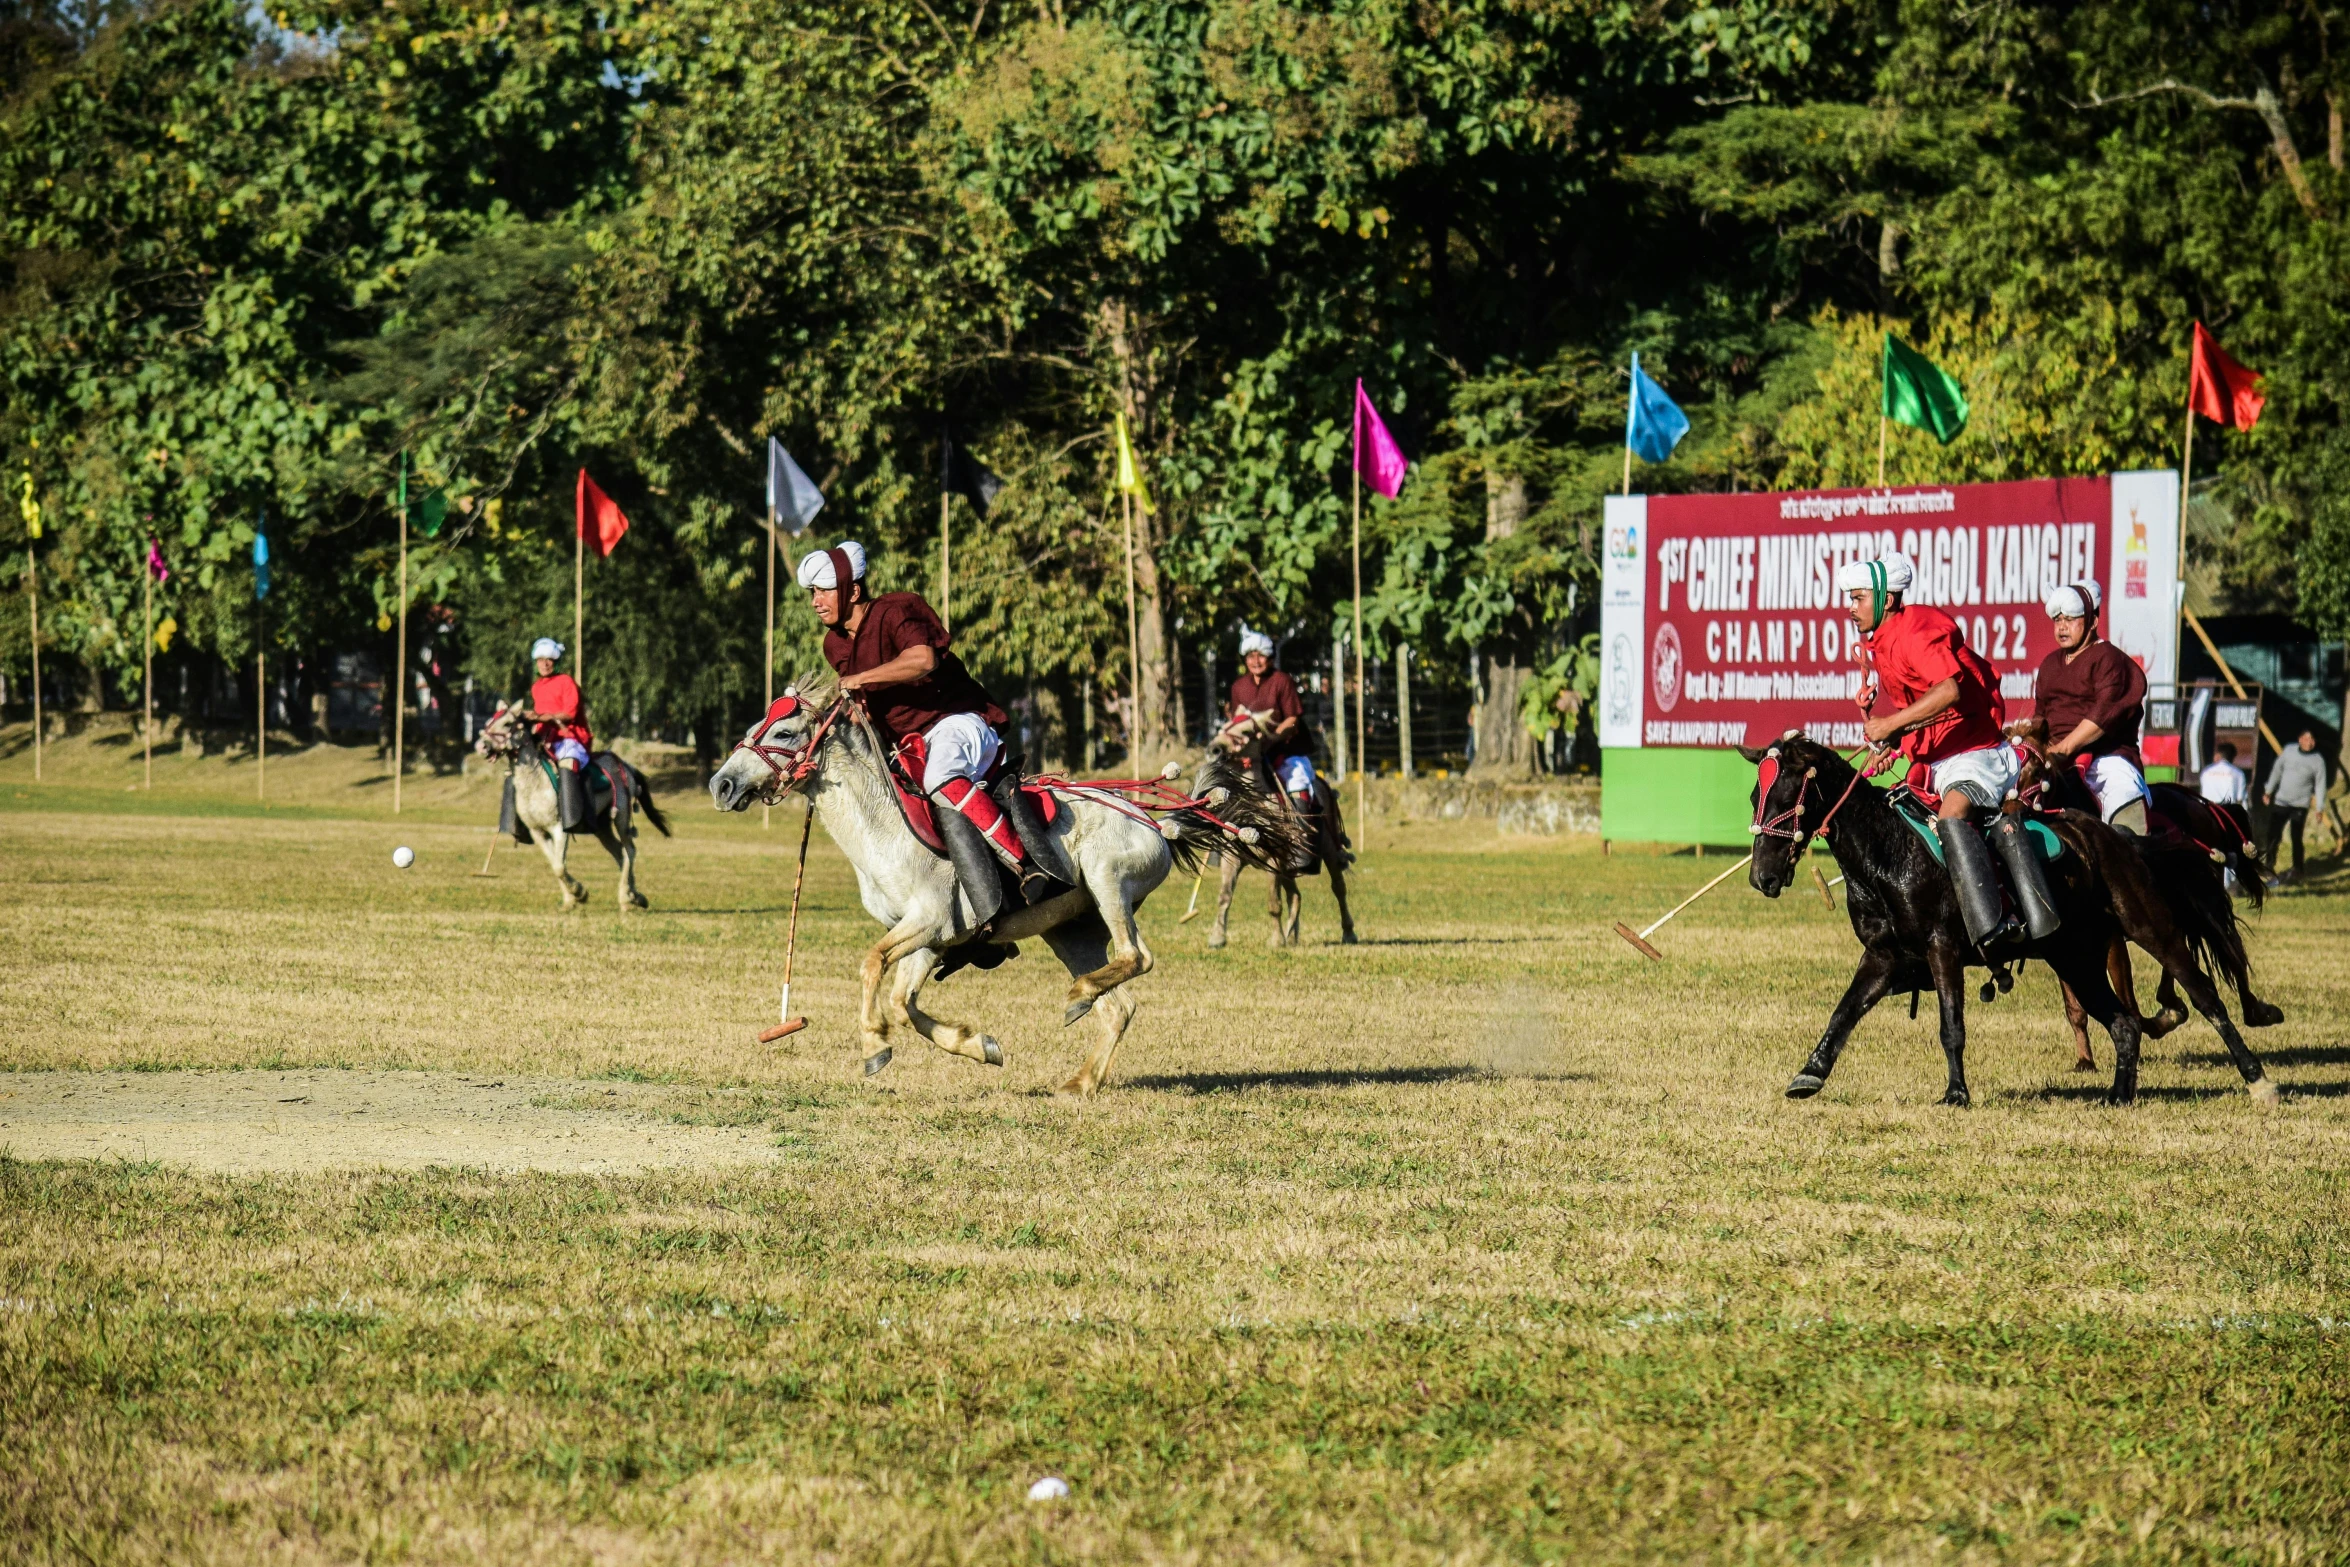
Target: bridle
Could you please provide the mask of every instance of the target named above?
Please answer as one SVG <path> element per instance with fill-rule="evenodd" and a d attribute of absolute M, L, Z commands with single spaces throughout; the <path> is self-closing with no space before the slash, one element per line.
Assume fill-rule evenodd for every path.
<path fill-rule="evenodd" d="M 818 770 L 820 751 L 831 730 L 846 711 L 859 706 L 854 696 L 845 693 L 824 712 L 798 745 L 773 745 L 764 743 L 765 734 L 778 722 L 795 714 L 807 703 L 794 691 L 776 699 L 757 728 L 734 746 L 734 752 L 749 752 L 769 768 L 774 782 L 786 794 L 799 787 Z"/>
<path fill-rule="evenodd" d="M 1764 815 L 1780 772 L 1780 750 L 1775 744 L 1767 750 L 1758 768 L 1758 788 L 1755 815 L 1749 829 L 1750 836 L 1780 838 L 1792 842 L 1794 854 L 1801 854 L 1812 838 L 1824 833 L 1861 782 L 1877 769 L 1873 766 L 1865 770 L 1855 766 L 1851 782 L 1814 828 L 1803 827 L 1810 791 L 1817 774 L 1816 767 L 1806 767 L 1792 806 L 1766 819 Z"/>

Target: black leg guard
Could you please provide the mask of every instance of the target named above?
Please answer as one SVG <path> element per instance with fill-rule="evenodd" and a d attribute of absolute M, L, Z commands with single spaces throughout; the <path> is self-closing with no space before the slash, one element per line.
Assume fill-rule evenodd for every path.
<path fill-rule="evenodd" d="M 578 771 L 558 766 L 557 770 L 559 801 L 559 820 L 566 834 L 586 828 L 589 817 L 588 795 L 585 779 Z"/>
<path fill-rule="evenodd" d="M 515 799 L 515 784 L 513 774 L 509 771 L 503 786 L 499 825 L 499 833 L 510 837 L 520 845 L 530 845 L 533 841 L 528 829 L 519 822 Z"/>
<path fill-rule="evenodd" d="M 2061 918 L 2055 907 L 2043 865 L 2031 841 L 2031 836 L 2020 816 L 2002 813 L 1991 828 L 1991 837 L 2014 890 L 2030 937 L 2036 941 L 2048 938 L 2061 927 Z"/>
<path fill-rule="evenodd" d="M 1945 853 L 1945 861 L 1954 882 L 1963 919 L 1969 937 L 1978 947 L 1987 948 L 1998 941 L 2008 928 L 1999 881 L 1990 850 L 1978 828 L 1969 820 L 1943 818 L 1936 821 L 1937 833 Z"/>
<path fill-rule="evenodd" d="M 1054 887 L 1040 886 L 1028 891 L 1032 903 L 1077 886 L 1078 876 L 1061 843 L 1053 837 L 1033 799 L 1019 788 L 1016 775 L 1007 770 L 989 794 L 1012 825 L 1035 872 L 1061 885 Z"/>
<path fill-rule="evenodd" d="M 1003 909 L 1003 886 L 996 856 L 976 826 L 961 812 L 934 798 L 933 818 L 938 824 L 961 890 L 972 912 L 974 929 L 983 928 Z"/>

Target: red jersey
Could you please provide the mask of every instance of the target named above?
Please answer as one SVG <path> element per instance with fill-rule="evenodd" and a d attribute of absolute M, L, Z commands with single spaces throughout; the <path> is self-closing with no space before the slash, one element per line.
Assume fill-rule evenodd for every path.
<path fill-rule="evenodd" d="M 1270 714 L 1275 724 L 1294 719 L 1300 723 L 1286 734 L 1268 735 L 1263 744 L 1262 754 L 1269 765 L 1292 755 L 1306 754 L 1302 702 L 1289 675 L 1280 671 L 1269 671 L 1261 682 L 1244 672 L 1230 687 L 1230 717 L 1239 717 L 1243 711 Z"/>
<path fill-rule="evenodd" d="M 969 712 L 1000 729 L 1008 718 L 951 650 L 949 632 L 919 594 L 892 591 L 871 601 L 854 638 L 828 628 L 823 637 L 823 655 L 839 675 L 863 673 L 884 665 L 916 645 L 932 647 L 938 656 L 933 672 L 919 681 L 864 690 L 868 710 L 881 733 L 893 744 L 908 735 L 925 732 L 943 716 Z"/>
<path fill-rule="evenodd" d="M 583 699 L 577 683 L 570 674 L 558 674 L 534 680 L 530 694 L 530 705 L 534 711 L 547 715 L 554 722 L 541 722 L 536 727 L 541 743 L 549 745 L 560 739 L 574 740 L 592 752 L 594 736 L 584 721 Z"/>
<path fill-rule="evenodd" d="M 1910 705 L 1943 680 L 1957 678 L 1958 699 L 1950 708 L 1899 737 L 1899 750 L 1915 761 L 1931 764 L 1958 754 L 2004 743 L 2004 704 L 1992 666 L 1965 645 L 1964 634 L 1950 616 L 1928 605 L 1905 605 L 1887 616 L 1863 643 L 1876 686 L 1870 706 L 1874 716 L 1888 716 Z"/>

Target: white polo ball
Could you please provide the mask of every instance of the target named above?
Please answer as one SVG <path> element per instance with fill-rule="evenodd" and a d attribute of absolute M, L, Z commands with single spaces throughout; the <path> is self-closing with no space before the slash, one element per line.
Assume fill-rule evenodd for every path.
<path fill-rule="evenodd" d="M 409 846 L 403 845 L 395 848 L 392 854 L 392 861 L 396 868 L 407 869 L 414 863 L 415 853 Z"/>
<path fill-rule="evenodd" d="M 1029 1501 L 1038 1503 L 1065 1500 L 1071 1495 L 1071 1488 L 1065 1480 L 1057 1476 L 1046 1476 L 1035 1481 L 1029 1489 L 1028 1496 Z"/>

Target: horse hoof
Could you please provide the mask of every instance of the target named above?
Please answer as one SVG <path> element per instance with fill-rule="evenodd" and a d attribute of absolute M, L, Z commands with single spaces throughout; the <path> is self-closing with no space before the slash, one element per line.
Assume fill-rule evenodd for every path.
<path fill-rule="evenodd" d="M 632 893 L 628 899 L 629 906 L 640 910 L 649 908 L 649 899 L 642 895 Z"/>
<path fill-rule="evenodd" d="M 2072 1064 L 2071 1071 L 2075 1073 L 2092 1073 L 2098 1070 L 2097 1063 L 2092 1059 L 2078 1059 Z"/>
<path fill-rule="evenodd" d="M 1943 1107 L 1962 1108 L 1971 1108 L 1971 1094 L 1965 1088 L 1954 1088 L 1947 1091 L 1939 1102 Z"/>
<path fill-rule="evenodd" d="M 1000 1068 L 1004 1063 L 1004 1057 L 1000 1044 L 994 1037 L 984 1035 L 979 1040 L 984 1064 Z"/>
<path fill-rule="evenodd" d="M 2285 1014 L 2282 1009 L 2271 1003 L 2263 1001 L 2255 1003 L 2247 1002 L 2243 1008 L 2245 1026 L 2260 1028 L 2273 1026 L 2284 1021 Z"/>
<path fill-rule="evenodd" d="M 1825 1079 L 1808 1073 L 1800 1073 L 1792 1080 L 1785 1091 L 1785 1097 L 1798 1100 L 1807 1099 L 1819 1093 L 1825 1087 Z"/>
<path fill-rule="evenodd" d="M 2133 1106 L 2136 1098 L 2136 1083 L 2132 1082 L 2117 1082 L 2110 1087 L 2105 1098 L 2105 1102 L 2109 1107 L 2122 1108 Z"/>
<path fill-rule="evenodd" d="M 2255 1081 L 2248 1085 L 2248 1090 L 2255 1104 L 2261 1108 L 2268 1109 L 2277 1107 L 2282 1100 L 2279 1091 L 2272 1081 L 2264 1078 Z"/>
<path fill-rule="evenodd" d="M 1070 1003 L 1064 1014 L 1064 1027 L 1071 1026 L 1093 1009 L 1094 1002 L 1091 998 Z"/>
<path fill-rule="evenodd" d="M 1341 945 L 1353 945 L 1358 944 L 1358 939 L 1355 933 L 1350 929 L 1343 932 L 1341 938 Z"/>
<path fill-rule="evenodd" d="M 895 1050 L 891 1047 L 885 1047 L 865 1059 L 863 1063 L 863 1076 L 870 1077 L 876 1075 L 890 1064 Z"/>
<path fill-rule="evenodd" d="M 1207 950 L 1219 950 L 1225 948 L 1228 942 L 1221 936 L 1211 936 L 1206 944 Z"/>

